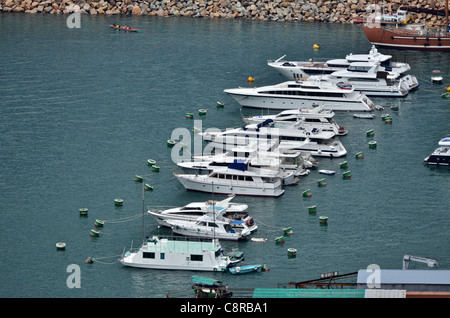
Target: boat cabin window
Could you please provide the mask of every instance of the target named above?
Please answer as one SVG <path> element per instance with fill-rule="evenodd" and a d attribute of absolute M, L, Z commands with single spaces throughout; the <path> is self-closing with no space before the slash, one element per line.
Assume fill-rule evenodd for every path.
<path fill-rule="evenodd" d="M 333 72 L 333 70 L 323 69 L 308 69 L 304 68 L 303 71 L 304 73 L 312 75 L 321 74 L 329 74 Z"/>
<path fill-rule="evenodd" d="M 155 253 L 153 252 L 143 252 L 143 258 L 155 259 Z"/>
<path fill-rule="evenodd" d="M 190 260 L 193 261 L 197 261 L 202 262 L 203 260 L 203 255 L 191 254 L 190 256 Z"/>
<path fill-rule="evenodd" d="M 163 260 L 165 259 L 165 253 L 160 253 L 160 259 Z"/>
<path fill-rule="evenodd" d="M 287 141 L 285 140 L 292 141 L 303 141 L 307 138 L 300 137 L 290 136 L 282 136 L 281 139 L 283 141 Z"/>
<path fill-rule="evenodd" d="M 235 232 L 232 227 L 228 224 L 226 224 L 225 226 L 224 224 L 224 229 L 225 229 L 227 233 L 233 233 Z"/>
<path fill-rule="evenodd" d="M 371 68 L 373 66 L 368 66 L 354 65 L 350 65 L 347 69 L 348 71 L 361 72 L 368 72 Z"/>
<path fill-rule="evenodd" d="M 234 151 L 232 154 L 233 157 L 246 157 L 246 158 L 250 156 L 250 153 L 249 152 L 245 152 L 244 150 L 244 152 Z"/>
<path fill-rule="evenodd" d="M 261 94 L 281 95 L 285 95 L 306 96 L 311 96 L 328 97 L 341 98 L 345 95 L 342 93 L 327 92 L 299 91 L 295 91 L 287 90 L 285 91 L 272 91 L 258 92 Z M 307 89 L 311 89 L 314 87 L 307 87 Z"/>

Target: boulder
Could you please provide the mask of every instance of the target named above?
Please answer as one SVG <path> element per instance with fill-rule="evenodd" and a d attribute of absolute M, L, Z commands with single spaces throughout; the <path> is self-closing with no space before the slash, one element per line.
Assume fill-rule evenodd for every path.
<path fill-rule="evenodd" d="M 136 6 L 133 7 L 132 11 L 132 15 L 141 15 L 142 13 L 142 11 L 140 7 L 136 5 Z"/>

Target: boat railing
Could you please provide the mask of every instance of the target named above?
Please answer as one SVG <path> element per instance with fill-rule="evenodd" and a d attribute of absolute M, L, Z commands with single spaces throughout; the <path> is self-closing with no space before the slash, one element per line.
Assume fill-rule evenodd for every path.
<path fill-rule="evenodd" d="M 184 241 L 203 242 L 212 243 L 213 241 L 213 239 L 205 238 L 201 238 L 189 237 L 181 236 L 163 235 L 159 235 L 161 236 L 157 236 L 156 239 L 160 241 L 164 239 L 166 239 L 170 241 Z M 154 242 L 155 238 L 155 237 L 151 238 L 149 237 L 147 240 L 147 242 Z"/>

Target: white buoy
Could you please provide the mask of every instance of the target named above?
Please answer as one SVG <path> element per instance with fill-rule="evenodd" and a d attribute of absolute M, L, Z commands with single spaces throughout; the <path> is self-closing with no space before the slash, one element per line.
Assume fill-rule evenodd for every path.
<path fill-rule="evenodd" d="M 56 246 L 57 250 L 65 250 L 66 245 L 67 244 L 63 242 L 60 242 L 56 243 Z"/>

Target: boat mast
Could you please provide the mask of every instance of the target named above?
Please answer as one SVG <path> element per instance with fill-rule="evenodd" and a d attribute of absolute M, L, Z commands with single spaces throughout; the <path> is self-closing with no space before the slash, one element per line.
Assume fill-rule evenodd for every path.
<path fill-rule="evenodd" d="M 445 9 L 446 17 L 446 29 L 449 33 L 450 32 L 449 27 L 449 21 L 448 6 L 448 0 L 446 0 L 446 5 Z"/>
<path fill-rule="evenodd" d="M 145 218 L 145 197 L 144 192 L 145 194 L 145 189 L 144 182 L 142 182 L 143 187 L 142 188 L 142 244 L 146 243 L 145 242 L 145 224 L 144 226 Z"/>

